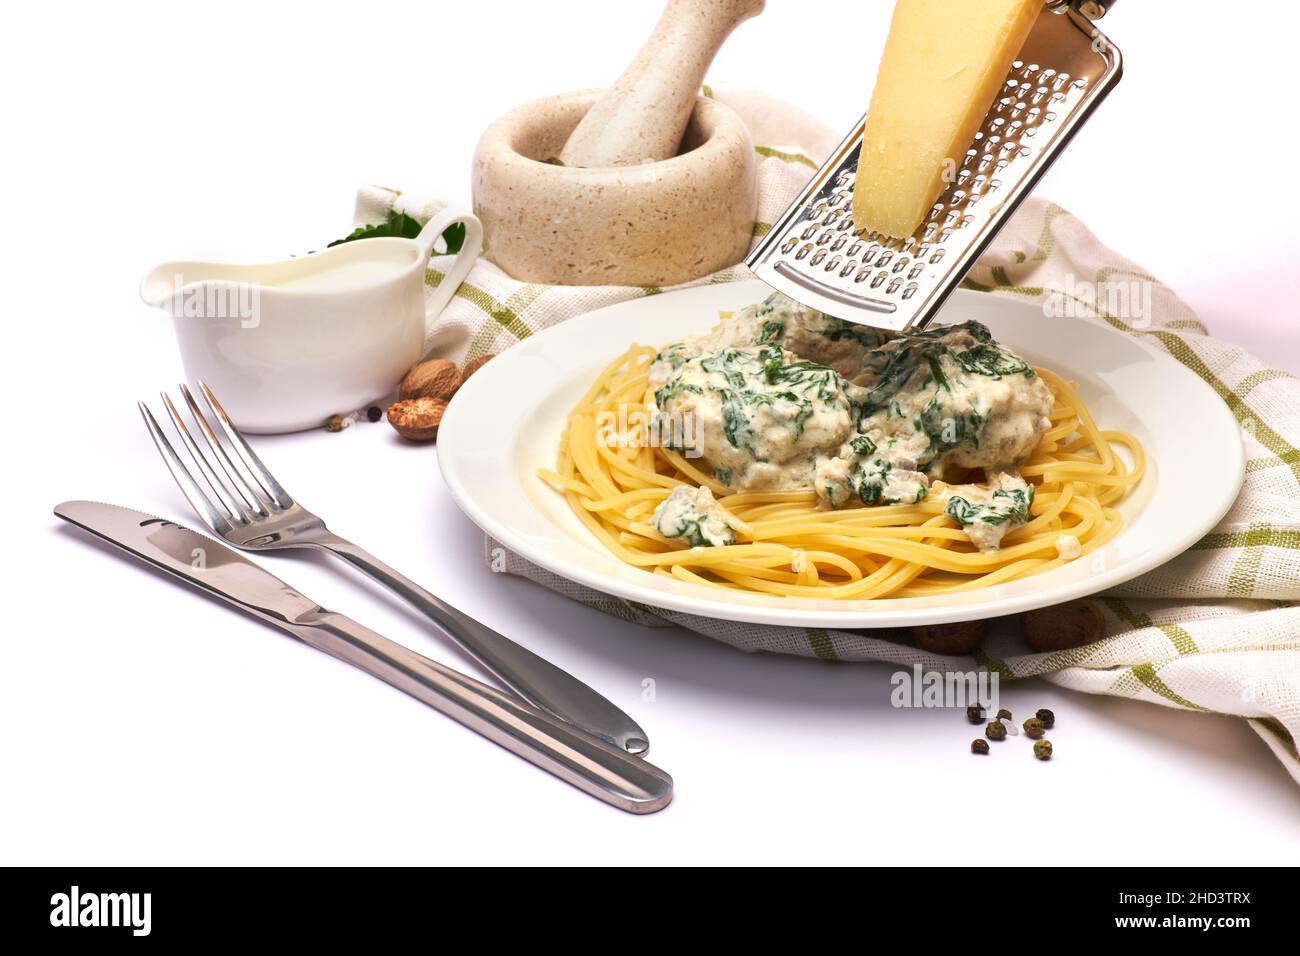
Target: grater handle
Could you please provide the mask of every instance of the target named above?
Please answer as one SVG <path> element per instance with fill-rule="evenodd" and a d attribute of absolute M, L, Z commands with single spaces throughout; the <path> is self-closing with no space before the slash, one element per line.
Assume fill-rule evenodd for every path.
<path fill-rule="evenodd" d="M 1101 19 L 1108 13 L 1119 0 L 1048 0 L 1048 6 L 1054 10 L 1068 5 L 1073 7 L 1083 16 L 1092 22 Z"/>

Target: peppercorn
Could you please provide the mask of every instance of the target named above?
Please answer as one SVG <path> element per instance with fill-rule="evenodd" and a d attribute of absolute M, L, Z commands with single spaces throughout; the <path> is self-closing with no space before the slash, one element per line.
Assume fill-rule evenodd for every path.
<path fill-rule="evenodd" d="M 1045 726 L 1042 720 L 1036 717 L 1030 717 L 1023 724 L 1023 728 L 1027 737 L 1035 740 L 1043 737 L 1045 730 Z"/>
<path fill-rule="evenodd" d="M 985 755 L 989 754 L 990 750 L 987 740 L 977 738 L 972 741 L 970 749 L 973 754 Z"/>
<path fill-rule="evenodd" d="M 1036 713 L 1036 717 L 1041 720 L 1043 725 L 1046 729 L 1050 729 L 1054 727 L 1055 719 L 1054 713 L 1049 709 L 1039 709 Z"/>
<path fill-rule="evenodd" d="M 1001 720 L 994 720 L 987 725 L 985 729 L 985 734 L 990 740 L 999 741 L 1004 740 L 1007 735 L 1007 729 Z"/>
<path fill-rule="evenodd" d="M 985 712 L 982 706 L 977 704 L 966 707 L 966 715 L 969 722 L 977 725 L 983 723 L 985 718 Z"/>
<path fill-rule="evenodd" d="M 1042 739 L 1035 742 L 1033 749 L 1035 757 L 1040 760 L 1051 760 L 1053 749 L 1051 742 L 1046 739 Z"/>
<path fill-rule="evenodd" d="M 378 406 L 372 406 L 367 409 L 366 416 L 369 422 L 375 423 L 381 420 L 384 414 L 383 409 Z"/>
<path fill-rule="evenodd" d="M 1003 708 L 998 711 L 997 716 L 997 720 L 1012 720 L 1012 714 L 1010 710 Z"/>
<path fill-rule="evenodd" d="M 340 432 L 344 427 L 344 418 L 340 415 L 336 414 L 329 417 L 326 422 L 325 427 L 328 432 Z"/>

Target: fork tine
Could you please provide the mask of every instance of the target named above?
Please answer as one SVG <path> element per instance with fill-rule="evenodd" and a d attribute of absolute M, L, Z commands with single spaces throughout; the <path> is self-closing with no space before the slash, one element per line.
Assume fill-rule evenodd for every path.
<path fill-rule="evenodd" d="M 187 385 L 181 383 L 180 390 L 194 420 L 207 442 L 222 469 L 226 474 L 239 497 L 244 501 L 253 517 L 266 517 L 268 512 L 262 501 L 249 485 L 230 458 L 222 444 L 203 414 Z"/>
<path fill-rule="evenodd" d="M 223 534 L 231 528 L 229 521 L 220 513 L 199 486 L 176 454 L 151 412 L 143 402 L 138 402 L 138 407 L 156 446 L 165 463 L 190 505 L 206 524 L 218 534 Z"/>
<path fill-rule="evenodd" d="M 293 500 L 286 490 L 272 475 L 236 427 L 230 417 L 214 394 L 203 381 L 198 381 L 197 385 L 229 441 L 249 471 L 261 486 L 266 495 L 283 509 L 293 506 Z"/>
<path fill-rule="evenodd" d="M 177 432 L 192 459 L 199 469 L 208 485 L 236 524 L 247 524 L 248 516 L 235 501 L 223 483 L 212 469 L 206 457 L 201 453 L 183 419 L 166 392 L 161 392 L 161 398 Z"/>

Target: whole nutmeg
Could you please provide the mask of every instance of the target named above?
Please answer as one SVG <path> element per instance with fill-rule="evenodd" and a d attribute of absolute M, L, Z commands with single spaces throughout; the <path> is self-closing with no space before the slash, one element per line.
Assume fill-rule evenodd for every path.
<path fill-rule="evenodd" d="M 469 379 L 472 374 L 481 368 L 495 356 L 490 354 L 481 356 L 466 363 L 462 372 L 462 384 Z"/>
<path fill-rule="evenodd" d="M 389 406 L 387 413 L 388 421 L 401 437 L 413 441 L 431 441 L 436 439 L 437 431 L 448 404 L 443 398 L 419 397 L 413 399 L 397 402 Z"/>
<path fill-rule="evenodd" d="M 419 364 L 412 368 L 402 380 L 399 390 L 399 398 L 403 401 L 419 398 L 450 400 L 462 383 L 462 377 L 460 371 L 454 363 L 443 359 L 433 359 Z"/>
<path fill-rule="evenodd" d="M 911 629 L 911 637 L 915 647 L 931 653 L 951 656 L 971 654 L 980 644 L 987 633 L 987 621 L 970 621 L 915 627 Z"/>
<path fill-rule="evenodd" d="M 1021 615 L 1021 633 L 1025 640 L 1035 652 L 1049 652 L 1069 649 L 1089 644 L 1101 639 L 1104 633 L 1104 617 L 1098 604 L 1090 600 L 1076 600 L 1059 605 L 1026 612 Z"/>

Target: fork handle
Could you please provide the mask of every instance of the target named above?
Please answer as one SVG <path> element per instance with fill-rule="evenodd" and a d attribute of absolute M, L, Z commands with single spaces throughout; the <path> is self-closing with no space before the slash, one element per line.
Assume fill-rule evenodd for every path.
<path fill-rule="evenodd" d="M 603 696 L 568 673 L 445 602 L 356 545 L 330 532 L 311 543 L 341 558 L 413 604 L 447 635 L 520 697 L 540 709 L 633 755 L 644 755 L 649 749 L 648 737 L 635 721 Z"/>
<path fill-rule="evenodd" d="M 572 726 L 392 641 L 341 614 L 324 610 L 295 619 L 290 628 L 306 643 L 383 680 L 577 788 L 624 811 L 636 814 L 652 813 L 666 806 L 672 798 L 673 780 L 666 772 Z"/>

